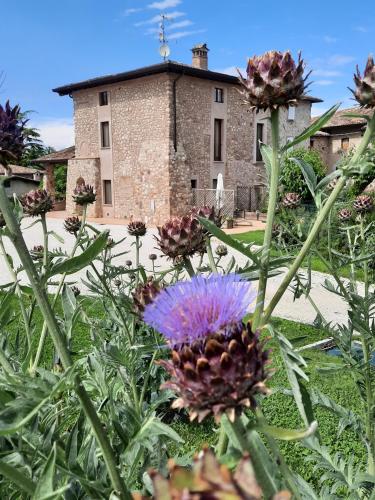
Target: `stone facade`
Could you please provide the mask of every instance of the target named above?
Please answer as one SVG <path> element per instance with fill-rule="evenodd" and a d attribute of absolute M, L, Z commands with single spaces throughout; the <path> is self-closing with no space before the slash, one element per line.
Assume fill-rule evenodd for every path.
<path fill-rule="evenodd" d="M 256 125 L 261 119 L 264 124 L 263 142 L 268 142 L 270 137 L 269 122 L 262 114 L 257 115 L 245 106 L 238 91 L 238 85 L 193 75 L 165 72 L 158 74 L 73 91 L 76 153 L 68 165 L 68 194 L 72 191 L 78 180 L 94 185 L 99 197 L 88 215 L 96 216 L 140 219 L 150 224 L 160 224 L 171 216 L 185 213 L 192 204 L 192 187 L 200 189 L 214 189 L 219 172 L 223 175 L 225 189 L 233 190 L 236 197 L 238 187 L 261 185 L 264 181 L 264 167 L 262 162 L 256 160 Z M 287 110 L 281 111 L 280 134 L 283 142 L 299 133 L 310 124 L 311 102 L 307 100 L 300 103 L 292 120 L 288 120 Z M 221 120 L 221 160 L 214 161 L 214 139 L 215 119 Z M 110 140 L 109 147 L 101 147 L 101 122 L 108 123 Z M 108 105 L 99 106 L 99 95 L 102 91 L 107 93 Z M 76 208 L 68 195 L 67 211 L 74 212 Z M 105 203 L 110 188 L 110 203 Z M 222 96 L 217 99 L 217 88 Z"/>

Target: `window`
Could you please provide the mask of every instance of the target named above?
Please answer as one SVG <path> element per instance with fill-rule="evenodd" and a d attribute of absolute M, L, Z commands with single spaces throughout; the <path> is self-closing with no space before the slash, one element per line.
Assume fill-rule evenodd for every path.
<path fill-rule="evenodd" d="M 109 148 L 110 146 L 110 141 L 109 126 L 109 122 L 102 122 L 100 123 L 101 143 L 101 147 L 104 148 Z"/>
<path fill-rule="evenodd" d="M 257 123 L 256 130 L 256 161 L 262 161 L 262 157 L 260 145 L 263 143 L 263 138 L 264 124 L 260 123 Z"/>
<path fill-rule="evenodd" d="M 341 148 L 343 151 L 347 151 L 349 148 L 349 138 L 342 138 L 341 141 Z"/>
<path fill-rule="evenodd" d="M 215 189 L 216 191 L 217 187 L 217 178 L 213 179 L 212 180 L 212 189 Z"/>
<path fill-rule="evenodd" d="M 112 205 L 112 193 L 111 180 L 104 180 L 103 183 L 104 203 L 106 205 Z"/>
<path fill-rule="evenodd" d="M 223 120 L 221 119 L 215 119 L 214 122 L 214 161 L 222 161 L 222 138 L 223 126 L 222 128 Z"/>
<path fill-rule="evenodd" d="M 197 187 L 197 180 L 195 179 L 191 179 L 191 189 L 196 189 Z"/>
<path fill-rule="evenodd" d="M 99 92 L 99 105 L 102 106 L 107 106 L 108 104 L 108 92 L 106 91 L 101 91 L 103 92 Z"/>
<path fill-rule="evenodd" d="M 310 148 L 314 148 L 314 139 L 310 139 Z"/>
<path fill-rule="evenodd" d="M 215 102 L 219 103 L 223 103 L 224 101 L 224 90 L 221 88 L 215 88 Z"/>
<path fill-rule="evenodd" d="M 293 106 L 289 106 L 288 109 L 288 120 L 293 121 L 295 120 L 295 114 L 296 108 Z"/>

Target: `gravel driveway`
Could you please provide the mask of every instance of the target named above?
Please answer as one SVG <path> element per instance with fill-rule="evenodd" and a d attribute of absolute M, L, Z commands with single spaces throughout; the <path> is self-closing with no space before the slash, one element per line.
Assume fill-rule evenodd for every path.
<path fill-rule="evenodd" d="M 319 308 L 326 321 L 336 323 L 347 322 L 347 310 L 344 302 L 337 296 L 324 289 L 323 285 L 326 275 L 318 272 L 312 272 L 312 289 L 310 295 Z M 284 318 L 306 323 L 312 323 L 316 314 L 310 302 L 303 297 L 294 302 L 292 293 L 287 291 L 275 310 L 275 315 Z M 130 253 L 117 259 L 117 264 L 122 264 L 128 259 L 135 261 L 135 251 L 132 238 L 127 235 L 126 226 L 118 225 L 107 225 L 91 224 L 100 230 L 109 229 L 111 237 L 117 242 L 126 236 L 126 240 L 116 247 L 116 254 L 126 250 Z M 72 249 L 74 242 L 74 237 L 66 233 L 63 228 L 63 219 L 48 219 L 48 231 L 53 231 L 64 238 L 64 245 L 51 236 L 50 248 L 62 247 L 68 251 Z M 43 243 L 41 224 L 30 226 L 32 219 L 25 219 L 22 224 L 24 237 L 29 248 Z M 160 255 L 156 248 L 154 237 L 156 233 L 156 229 L 150 229 L 146 236 L 142 238 L 141 261 L 146 267 L 150 264 L 148 256 L 151 252 Z M 269 279 L 266 301 L 272 296 L 282 279 L 283 274 Z M 0 256 L 0 285 L 11 281 L 2 256 Z M 16 264 L 20 262 L 11 242 L 6 239 L 6 248 Z M 226 259 L 228 260 L 233 254 L 239 264 L 243 264 L 246 260 L 244 256 L 233 250 L 229 249 L 229 253 Z M 156 261 L 159 269 L 168 267 L 168 261 L 162 257 Z M 86 272 L 82 271 L 74 276 L 80 288 L 84 288 L 79 282 Z M 218 244 L 214 242 L 214 247 Z"/>

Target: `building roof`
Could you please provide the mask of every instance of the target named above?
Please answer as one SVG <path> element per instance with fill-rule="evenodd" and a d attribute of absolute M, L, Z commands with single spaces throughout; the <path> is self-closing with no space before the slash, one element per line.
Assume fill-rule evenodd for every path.
<path fill-rule="evenodd" d="M 67 163 L 67 161 L 75 157 L 75 145 L 70 147 L 66 148 L 59 151 L 56 151 L 40 157 L 32 161 L 31 163 L 36 164 L 44 163 L 55 164 L 62 164 Z"/>
<path fill-rule="evenodd" d="M 9 165 L 10 170 L 11 169 L 13 177 L 14 176 L 21 176 L 25 174 L 33 174 L 38 173 L 41 171 L 40 170 L 29 167 L 20 166 L 16 165 Z M 0 165 L 0 175 L 5 175 L 6 171 L 2 165 Z"/>
<path fill-rule="evenodd" d="M 366 118 L 344 116 L 348 114 L 353 114 L 369 116 L 373 113 L 371 109 L 361 108 L 357 106 L 356 107 L 348 108 L 337 111 L 330 121 L 325 124 L 322 130 L 329 129 L 334 127 L 338 127 L 358 125 L 359 127 L 364 125 L 367 123 Z M 319 117 L 313 117 L 312 122 L 316 121 Z"/>
<path fill-rule="evenodd" d="M 165 73 L 182 74 L 194 77 L 236 85 L 240 84 L 239 78 L 235 76 L 213 71 L 196 68 L 192 66 L 172 61 L 165 62 L 125 72 L 99 77 L 70 84 L 52 89 L 61 96 L 70 94 L 75 91 L 92 88 L 100 86 L 112 84 L 143 77 L 148 76 Z M 322 102 L 321 99 L 306 95 L 302 99 L 315 103 Z"/>

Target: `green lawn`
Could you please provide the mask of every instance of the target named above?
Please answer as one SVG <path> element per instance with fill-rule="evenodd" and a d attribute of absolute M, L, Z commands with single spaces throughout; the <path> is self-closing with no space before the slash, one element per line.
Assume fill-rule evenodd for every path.
<path fill-rule="evenodd" d="M 258 230 L 256 231 L 250 231 L 233 235 L 234 238 L 244 243 L 250 244 L 251 243 L 261 246 L 263 244 L 264 232 L 263 230 Z M 312 270 L 325 273 L 329 273 L 329 271 L 324 263 L 320 258 L 316 256 L 312 256 L 311 260 L 311 264 Z M 349 266 L 345 266 L 340 268 L 340 275 L 345 278 L 350 278 L 350 271 Z M 363 273 L 361 269 L 357 273 L 357 278 L 361 280 L 363 279 Z M 271 256 L 277 256 L 281 253 L 275 249 L 271 251 Z"/>
<path fill-rule="evenodd" d="M 309 386 L 317 388 L 340 404 L 355 411 L 359 412 L 361 408 L 357 390 L 348 370 L 328 375 L 319 373 L 318 367 L 325 362 L 335 360 L 319 350 L 311 350 L 303 352 L 308 362 L 307 372 L 310 378 Z M 262 407 L 269 424 L 289 428 L 299 428 L 303 426 L 293 399 L 276 389 L 281 388 L 289 388 L 282 362 L 274 341 L 268 343 L 272 349 L 272 356 L 275 373 L 268 384 L 273 390 L 271 395 L 264 399 Z M 352 431 L 344 431 L 338 440 L 337 435 L 338 419 L 326 410 L 317 409 L 316 414 L 319 425 L 319 430 L 323 443 L 329 447 L 332 453 L 341 452 L 347 457 L 354 456 L 355 463 L 364 462 L 365 450 Z M 182 445 L 171 445 L 170 454 L 186 455 L 192 455 L 205 444 L 214 444 L 217 439 L 217 427 L 211 419 L 199 425 L 189 423 L 186 414 L 176 417 L 173 426 L 185 441 Z M 301 345 L 328 337 L 323 329 L 286 320 L 274 318 L 273 322 L 275 327 L 290 340 L 297 339 L 296 345 Z M 313 471 L 313 463 L 302 460 L 308 453 L 300 444 L 292 442 L 281 442 L 281 448 L 286 457 L 288 463 L 307 480 L 311 481 L 317 485 L 319 475 Z M 81 324 L 74 331 L 72 347 L 77 356 L 81 356 L 90 351 L 91 341 L 87 325 Z M 99 300 L 85 297 L 80 297 L 86 304 L 85 308 L 89 316 L 97 318 L 103 316 L 103 307 Z M 53 353 L 53 348 L 51 340 L 47 339 L 43 355 L 42 364 L 50 366 Z M 15 339 L 16 335 L 22 324 L 18 316 L 10 326 L 8 333 L 8 340 Z M 42 319 L 40 314 L 37 310 L 35 314 L 36 326 L 36 331 L 40 332 L 42 325 Z M 18 306 L 15 298 L 14 305 L 16 312 Z M 56 310 L 61 311 L 60 306 Z"/>

